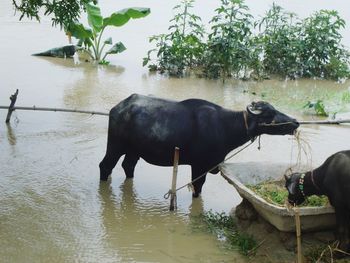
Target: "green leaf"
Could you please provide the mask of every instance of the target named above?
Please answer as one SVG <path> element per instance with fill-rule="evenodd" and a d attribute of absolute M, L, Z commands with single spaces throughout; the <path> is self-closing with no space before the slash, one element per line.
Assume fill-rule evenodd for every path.
<path fill-rule="evenodd" d="M 72 36 L 78 39 L 83 41 L 88 38 L 91 38 L 93 35 L 92 30 L 88 28 L 86 28 L 83 24 L 79 23 L 80 24 L 72 24 L 68 26 L 67 31 L 68 32 L 70 32 Z"/>
<path fill-rule="evenodd" d="M 110 62 L 106 60 L 101 60 L 103 61 L 99 61 L 98 64 L 101 65 L 106 65 L 106 66 L 110 64 Z"/>
<path fill-rule="evenodd" d="M 113 41 L 112 43 L 112 38 L 110 37 L 104 41 L 105 44 L 112 45 Z"/>
<path fill-rule="evenodd" d="M 130 8 L 124 9 L 129 16 L 134 19 L 141 18 L 142 18 L 150 14 L 151 11 L 150 8 L 134 7 L 135 8 Z"/>
<path fill-rule="evenodd" d="M 133 8 L 128 8 L 118 11 L 103 19 L 103 27 L 105 27 L 109 25 L 114 26 L 121 26 L 128 22 L 131 18 L 135 19 L 144 17 L 151 13 L 149 8 L 141 8 L 135 7 Z"/>
<path fill-rule="evenodd" d="M 117 54 L 122 52 L 126 50 L 126 48 L 123 43 L 119 42 L 115 44 L 114 44 L 111 49 L 106 52 L 106 54 Z"/>
<path fill-rule="evenodd" d="M 103 22 L 103 18 L 99 7 L 91 4 L 86 4 L 86 9 L 88 20 L 89 25 L 92 27 L 95 32 L 100 32 L 102 28 Z"/>
<path fill-rule="evenodd" d="M 142 65 L 143 67 L 147 65 L 149 63 L 150 59 L 151 58 L 146 57 L 144 59 L 143 57 L 143 61 Z"/>

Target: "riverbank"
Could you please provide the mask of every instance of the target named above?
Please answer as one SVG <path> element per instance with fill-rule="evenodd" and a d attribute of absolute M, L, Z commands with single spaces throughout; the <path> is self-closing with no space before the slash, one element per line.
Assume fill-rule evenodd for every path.
<path fill-rule="evenodd" d="M 297 253 L 296 235 L 295 233 L 283 232 L 279 231 L 260 216 L 258 214 L 248 201 L 243 200 L 237 207 L 231 210 L 230 215 L 234 218 L 237 223 L 239 230 L 253 236 L 257 240 L 258 247 L 256 250 L 256 254 L 250 258 L 251 262 L 262 263 L 274 262 L 285 263 L 295 262 Z M 323 252 L 322 262 L 331 262 L 331 256 L 329 252 L 328 245 L 334 244 L 334 234 L 332 230 L 325 230 L 316 232 L 302 233 L 302 253 L 306 262 L 315 262 L 321 258 L 321 253 Z M 349 262 L 349 258 L 345 258 L 332 261 L 342 263 Z"/>

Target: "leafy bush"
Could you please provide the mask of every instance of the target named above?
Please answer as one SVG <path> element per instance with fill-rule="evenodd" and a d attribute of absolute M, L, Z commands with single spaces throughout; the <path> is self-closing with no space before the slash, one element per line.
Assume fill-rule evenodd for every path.
<path fill-rule="evenodd" d="M 264 30 L 260 32 L 260 37 L 264 46 L 264 56 L 263 62 L 266 72 L 270 74 L 276 74 L 292 78 L 301 77 L 316 77 L 330 79 L 336 79 L 347 78 L 350 72 L 349 65 L 349 53 L 340 43 L 342 37 L 338 30 L 345 27 L 345 21 L 341 19 L 336 11 L 322 10 L 303 20 L 299 20 L 295 14 L 284 11 L 280 6 L 273 4 L 272 8 L 270 9 L 260 23 L 260 27 L 264 25 Z"/>
<path fill-rule="evenodd" d="M 157 48 L 149 51 L 146 58 L 144 58 L 143 65 L 147 65 L 151 60 L 151 54 L 156 50 L 158 59 L 156 64 L 151 64 L 149 67 L 160 71 L 169 73 L 171 75 L 178 76 L 182 76 L 186 68 L 193 68 L 200 65 L 199 61 L 201 60 L 204 48 L 204 45 L 201 40 L 204 35 L 204 31 L 203 27 L 200 23 L 201 19 L 200 17 L 190 12 L 190 10 L 193 6 L 194 0 L 183 0 L 180 5 L 175 6 L 173 11 L 177 12 L 173 19 L 169 20 L 172 24 L 169 28 L 170 33 L 157 35 L 150 38 L 150 42 L 155 41 Z"/>
<path fill-rule="evenodd" d="M 338 15 L 337 11 L 321 10 L 303 21 L 301 30 L 302 40 L 302 50 L 300 56 L 303 67 L 303 75 L 307 77 L 320 77 L 334 79 L 349 77 L 349 53 L 340 43 L 342 37 L 339 31 L 341 28 L 345 28 L 345 21 Z"/>
<path fill-rule="evenodd" d="M 264 69 L 267 73 L 280 75 L 294 78 L 301 75 L 300 68 L 300 61 L 299 56 L 302 45 L 300 38 L 300 22 L 294 22 L 296 19 L 296 15 L 285 11 L 279 6 L 274 3 L 272 7 L 259 22 L 259 28 L 260 32 L 259 37 L 263 47 L 263 63 Z"/>
<path fill-rule="evenodd" d="M 223 78 L 232 77 L 245 79 L 250 78 L 260 79 L 271 74 L 294 79 L 300 77 L 314 77 L 339 80 L 350 77 L 350 54 L 340 42 L 342 37 L 339 31 L 345 27 L 345 22 L 336 11 L 322 10 L 301 21 L 294 13 L 287 12 L 275 3 L 260 21 L 254 20 L 243 0 L 221 0 L 221 6 L 216 9 L 216 13 L 210 21 L 211 30 L 205 39 L 203 28 L 198 23 L 200 18 L 187 12 L 193 6 L 194 0 L 182 0 L 181 5 L 175 6 L 175 10 L 179 11 L 171 21 L 170 33 L 151 37 L 151 42 L 156 41 L 156 49 L 149 51 L 147 56 L 144 60 L 144 66 L 151 60 L 150 54 L 157 51 L 157 61 L 149 67 L 163 73 L 168 71 L 171 75 L 182 76 L 186 69 L 200 69 L 207 78 Z M 258 29 L 259 33 L 255 35 L 252 33 L 254 28 Z"/>
<path fill-rule="evenodd" d="M 220 76 L 224 78 L 234 75 L 236 77 L 246 77 L 249 64 L 255 58 L 251 58 L 251 52 L 252 46 L 250 41 L 252 34 L 251 30 L 253 26 L 252 15 L 248 14 L 249 8 L 245 5 L 244 5 L 242 0 L 221 0 L 221 6 L 216 9 L 216 15 L 210 20 L 211 28 L 211 32 L 208 37 L 204 59 L 204 69 L 205 75 L 211 78 L 216 78 Z"/>

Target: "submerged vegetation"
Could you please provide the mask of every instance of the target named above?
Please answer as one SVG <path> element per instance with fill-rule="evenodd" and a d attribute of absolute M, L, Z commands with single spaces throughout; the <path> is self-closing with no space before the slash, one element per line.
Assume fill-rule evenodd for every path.
<path fill-rule="evenodd" d="M 184 0 L 173 9 L 178 12 L 170 22 L 174 23 L 169 27 L 170 33 L 151 37 L 149 41 L 156 42 L 156 49 L 149 51 L 147 56 L 144 60 L 144 65 L 149 64 L 150 69 L 180 77 L 184 75 L 188 69 L 194 69 L 202 75 L 209 78 L 220 78 L 233 77 L 243 79 L 251 78 L 260 79 L 272 75 L 276 75 L 289 78 L 312 77 L 338 80 L 348 78 L 350 74 L 350 53 L 340 42 L 342 37 L 339 31 L 345 27 L 345 21 L 338 15 L 337 11 L 321 10 L 302 20 L 295 14 L 286 11 L 275 3 L 260 20 L 255 20 L 242 0 L 221 0 L 221 6 L 216 9 L 216 13 L 209 23 L 211 27 L 209 32 L 204 32 L 203 27 L 199 23 L 202 19 L 190 12 L 195 0 Z M 156 61 L 152 62 L 150 54 L 156 53 Z"/>
<path fill-rule="evenodd" d="M 122 26 L 132 19 L 142 18 L 150 14 L 150 9 L 140 7 L 126 8 L 113 13 L 107 17 L 102 17 L 101 10 L 97 4 L 97 0 L 52 1 L 32 0 L 21 0 L 23 1 L 12 0 L 15 9 L 21 13 L 20 20 L 25 16 L 32 19 L 34 18 L 40 21 L 40 10 L 44 9 L 44 15 L 51 15 L 53 26 L 59 25 L 66 33 L 69 39 L 73 36 L 79 40 L 77 45 L 79 51 L 87 53 L 90 58 L 100 64 L 106 65 L 110 64 L 105 59 L 107 55 L 122 53 L 126 48 L 122 42 L 118 42 L 114 44 L 112 38 L 103 39 L 102 36 L 105 29 L 110 26 L 118 27 Z M 86 27 L 78 21 L 82 12 L 86 12 L 87 16 L 87 20 L 90 28 Z M 103 52 L 107 44 L 111 46 L 109 51 Z"/>
<path fill-rule="evenodd" d="M 216 213 L 209 211 L 202 214 L 198 217 L 194 217 L 193 227 L 195 226 L 196 228 L 205 229 L 209 232 L 216 235 L 218 239 L 224 242 L 224 246 L 229 249 L 238 250 L 242 254 L 246 256 L 254 254 L 257 246 L 256 240 L 251 236 L 247 234 L 239 232 L 233 218 L 225 213 Z"/>
<path fill-rule="evenodd" d="M 249 9 L 242 1 L 222 0 L 222 5 L 215 10 L 216 14 L 210 21 L 211 31 L 208 36 L 208 40 L 206 44 L 206 48 L 203 60 L 203 71 L 204 75 L 210 78 L 216 78 L 220 77 L 224 78 L 233 76 L 245 78 L 247 74 L 247 70 L 251 68 L 255 68 L 255 61 L 258 61 L 257 55 L 254 51 L 254 45 L 252 42 L 252 15 L 248 14 Z"/>
<path fill-rule="evenodd" d="M 322 100 L 316 100 L 318 101 L 314 102 L 309 101 L 305 104 L 303 108 L 308 109 L 313 109 L 316 115 L 327 117 L 328 117 L 329 114 L 328 113 L 326 110 L 325 106 Z"/>
<path fill-rule="evenodd" d="M 194 68 L 200 66 L 204 50 L 204 44 L 201 39 L 204 37 L 204 28 L 200 23 L 202 19 L 189 11 L 193 6 L 194 0 L 183 0 L 180 5 L 175 6 L 173 10 L 178 13 L 170 20 L 171 24 L 169 28 L 170 33 L 157 35 L 150 38 L 150 42 L 156 42 L 157 49 L 153 49 L 148 52 L 147 57 L 143 59 L 143 65 L 145 66 L 150 62 L 152 53 L 157 51 L 157 63 L 150 65 L 150 69 L 159 71 L 162 73 L 166 72 L 171 75 L 176 76 L 182 75 L 185 70 Z"/>
<path fill-rule="evenodd" d="M 271 203 L 276 205 L 283 206 L 288 196 L 288 191 L 284 188 L 283 183 L 284 182 L 269 181 L 267 182 L 263 182 L 259 184 L 255 185 L 248 185 L 247 187 L 252 190 L 263 198 L 267 201 Z M 328 198 L 325 196 L 320 196 L 312 195 L 314 196 L 309 196 L 301 206 L 309 206 L 314 207 L 325 206 L 328 202 Z"/>

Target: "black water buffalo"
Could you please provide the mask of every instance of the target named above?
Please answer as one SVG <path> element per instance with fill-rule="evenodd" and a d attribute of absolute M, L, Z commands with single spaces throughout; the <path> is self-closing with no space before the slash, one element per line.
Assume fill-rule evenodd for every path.
<path fill-rule="evenodd" d="M 122 101 L 110 110 L 109 119 L 108 137 L 106 154 L 100 165 L 100 180 L 107 180 L 120 157 L 125 154 L 122 164 L 126 177 L 130 178 L 134 177 L 134 169 L 137 162 L 140 157 L 149 163 L 162 166 L 173 166 L 174 147 L 180 147 L 180 155 L 179 164 L 187 164 L 192 166 L 192 180 L 207 172 L 214 166 L 222 162 L 229 152 L 253 138 L 264 133 L 278 135 L 292 134 L 299 125 L 295 120 L 276 110 L 269 104 L 265 102 L 253 103 L 247 107 L 247 111 L 230 111 L 210 102 L 199 99 L 190 99 L 179 102 L 135 94 Z M 194 182 L 194 197 L 198 196 L 201 192 L 205 176 Z M 215 169 L 212 173 L 217 173 L 219 169 Z"/>
<path fill-rule="evenodd" d="M 312 195 L 327 195 L 331 205 L 335 208 L 337 229 L 336 233 L 341 249 L 350 253 L 350 151 L 342 151 L 336 153 L 331 156 L 319 167 L 311 171 L 303 173 L 293 173 L 290 177 L 286 176 L 286 187 L 289 193 L 288 197 L 289 203 L 298 205 L 305 201 L 305 197 Z"/>

